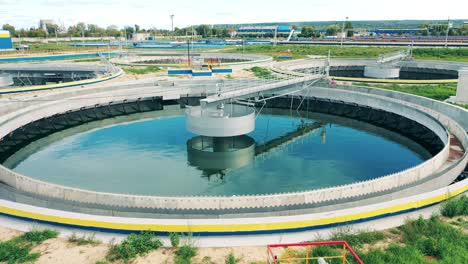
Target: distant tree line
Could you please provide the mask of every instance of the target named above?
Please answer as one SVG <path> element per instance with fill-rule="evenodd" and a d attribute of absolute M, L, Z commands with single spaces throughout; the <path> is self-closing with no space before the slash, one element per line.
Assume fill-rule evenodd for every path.
<path fill-rule="evenodd" d="M 59 37 L 105 37 L 109 36 L 114 37 L 124 37 L 131 38 L 132 33 L 149 33 L 155 35 L 160 35 L 167 36 L 172 35 L 179 36 L 192 35 L 192 34 L 204 37 L 215 37 L 226 38 L 231 36 L 230 29 L 226 28 L 213 27 L 205 24 L 192 27 L 180 28 L 176 27 L 172 33 L 170 30 L 159 29 L 153 28 L 145 29 L 136 24 L 133 26 L 126 26 L 122 28 L 118 28 L 117 26 L 108 26 L 106 29 L 94 24 L 86 24 L 81 22 L 66 28 L 61 28 L 59 25 L 50 23 L 46 25 L 46 30 L 41 28 L 17 29 L 12 25 L 8 24 L 4 24 L 2 27 L 3 30 L 8 30 L 13 37 L 55 37 L 56 35 Z"/>
<path fill-rule="evenodd" d="M 445 36 L 447 33 L 447 29 L 448 25 L 446 24 L 420 24 L 419 27 L 420 28 L 425 30 L 422 33 L 423 36 Z M 462 25 L 464 26 L 457 27 L 453 27 L 449 28 L 448 35 L 451 36 L 468 36 L 468 25 Z"/>
<path fill-rule="evenodd" d="M 8 30 L 13 37 L 74 37 L 124 37 L 131 38 L 132 33 L 149 33 L 152 35 L 173 36 L 185 36 L 196 35 L 205 38 L 214 37 L 223 38 L 227 38 L 231 36 L 231 31 L 235 31 L 235 25 L 218 25 L 214 26 L 205 24 L 183 28 L 175 27 L 173 32 L 168 30 L 153 28 L 145 29 L 136 24 L 132 26 L 126 26 L 122 28 L 112 25 L 104 28 L 94 24 L 87 24 L 80 22 L 67 28 L 51 23 L 45 24 L 45 29 L 32 27 L 28 29 L 16 29 L 13 25 L 5 24 L 2 27 L 3 30 Z M 424 29 L 420 34 L 424 36 L 442 36 L 446 34 L 447 24 L 435 24 L 421 23 L 418 28 Z M 315 26 L 309 23 L 302 26 L 301 32 L 298 36 L 303 38 L 320 37 L 320 33 Z M 328 36 L 335 36 L 342 31 L 343 24 L 338 23 L 325 25 L 318 28 Z M 448 32 L 449 36 L 468 36 L 468 25 L 462 25 L 450 28 Z M 350 21 L 346 21 L 344 27 L 347 37 L 352 37 L 354 32 L 353 25 Z M 300 26 L 293 24 L 292 28 L 297 30 Z"/>
<path fill-rule="evenodd" d="M 10 31 L 11 35 L 15 37 L 48 37 L 46 36 L 55 37 L 56 35 L 59 37 L 122 37 L 126 36 L 129 38 L 133 33 L 137 32 L 141 33 L 146 32 L 158 35 L 166 35 L 171 34 L 169 30 L 158 29 L 154 28 L 148 29 L 144 29 L 136 24 L 133 26 L 127 26 L 123 28 L 119 28 L 116 26 L 108 26 L 106 29 L 94 24 L 87 24 L 80 22 L 67 28 L 63 28 L 56 24 L 48 23 L 45 30 L 41 28 L 17 29 L 13 25 L 7 24 L 2 25 L 2 29 Z"/>

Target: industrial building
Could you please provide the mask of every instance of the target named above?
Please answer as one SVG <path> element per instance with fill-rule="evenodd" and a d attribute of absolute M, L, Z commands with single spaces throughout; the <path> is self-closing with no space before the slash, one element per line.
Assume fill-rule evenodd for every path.
<path fill-rule="evenodd" d="M 254 26 L 240 27 L 237 31 L 237 36 L 242 37 L 272 37 L 276 34 L 278 36 L 287 36 L 291 33 L 292 29 L 292 28 L 286 25 L 282 25 L 278 26 Z"/>
<path fill-rule="evenodd" d="M 9 31 L 5 30 L 0 30 L 0 50 L 8 50 L 13 49 L 13 47 L 11 35 Z"/>

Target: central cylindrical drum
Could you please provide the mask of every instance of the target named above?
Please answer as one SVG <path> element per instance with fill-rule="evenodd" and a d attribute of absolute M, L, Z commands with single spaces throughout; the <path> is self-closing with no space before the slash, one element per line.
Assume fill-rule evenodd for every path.
<path fill-rule="evenodd" d="M 186 126 L 189 131 L 195 134 L 211 137 L 229 137 L 243 135 L 250 133 L 255 129 L 255 111 L 253 108 L 246 106 L 230 104 L 222 104 L 215 106 L 211 106 L 203 108 L 201 106 L 191 107 L 186 110 Z"/>
<path fill-rule="evenodd" d="M 395 79 L 399 78 L 400 73 L 400 69 L 399 67 L 391 66 L 378 65 L 376 66 L 366 66 L 364 69 L 364 76 L 369 78 L 386 79 Z"/>
<path fill-rule="evenodd" d="M 0 73 L 0 87 L 5 87 L 13 85 L 14 83 L 12 75 L 11 75 L 7 73 Z"/>

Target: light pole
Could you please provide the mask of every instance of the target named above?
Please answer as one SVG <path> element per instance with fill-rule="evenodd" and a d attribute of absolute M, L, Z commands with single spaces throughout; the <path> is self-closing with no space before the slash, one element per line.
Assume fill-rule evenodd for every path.
<path fill-rule="evenodd" d="M 345 22 L 344 20 L 342 26 L 341 41 L 340 46 L 343 47 L 344 35 L 345 23 L 347 22 L 348 18 L 347 16 Z"/>
<path fill-rule="evenodd" d="M 450 22 L 450 18 L 448 18 L 447 27 L 446 33 L 445 44 L 445 48 L 449 47 L 448 46 L 448 37 L 450 26 L 451 28 Z"/>
<path fill-rule="evenodd" d="M 174 19 L 174 15 L 170 15 L 171 21 L 171 29 L 173 36 L 174 34 L 174 25 L 173 21 Z"/>

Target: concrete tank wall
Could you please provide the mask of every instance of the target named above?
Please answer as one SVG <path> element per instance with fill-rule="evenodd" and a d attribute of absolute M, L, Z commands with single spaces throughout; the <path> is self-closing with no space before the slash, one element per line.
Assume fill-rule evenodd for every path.
<path fill-rule="evenodd" d="M 467 69 L 461 70 L 459 72 L 459 80 L 457 88 L 457 91 L 455 99 L 458 102 L 468 104 L 468 67 Z"/>
<path fill-rule="evenodd" d="M 14 84 L 13 78 L 11 74 L 5 73 L 0 73 L 0 88 L 6 87 Z"/>
<path fill-rule="evenodd" d="M 195 209 L 253 208 L 283 206 L 312 203 L 344 199 L 350 197 L 358 197 L 366 194 L 384 191 L 421 180 L 432 175 L 448 158 L 448 144 L 441 152 L 431 159 L 417 166 L 401 172 L 372 180 L 335 187 L 305 192 L 252 196 L 220 197 L 171 197 L 141 196 L 94 192 L 61 186 L 31 179 L 0 166 L 0 180 L 24 192 L 37 194 L 48 197 L 73 201 L 114 206 L 122 206 L 146 208 Z M 389 110 L 415 119 L 434 130 L 444 143 L 448 142 L 447 134 L 444 128 L 437 122 L 435 118 L 422 111 L 402 106 L 398 102 L 360 93 L 345 92 L 334 89 L 322 88 L 313 89 L 315 94 L 325 98 L 338 98 L 344 101 L 375 106 L 380 109 Z M 102 97 L 94 97 L 83 100 L 65 100 L 61 102 L 56 102 L 46 107 L 36 106 L 32 115 L 30 111 L 15 117 L 13 120 L 9 120 L 2 125 L 1 133 L 3 134 L 18 128 L 25 124 L 37 119 L 84 106 L 93 105 L 97 103 L 105 103 L 110 98 Z M 457 129 L 456 123 L 450 119 L 443 119 L 448 125 L 453 123 L 453 129 Z M 156 90 L 154 95 L 158 94 Z"/>

